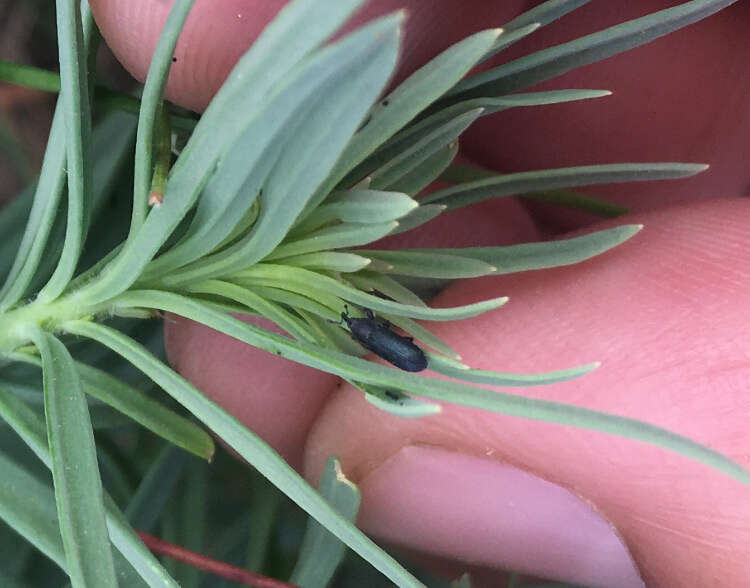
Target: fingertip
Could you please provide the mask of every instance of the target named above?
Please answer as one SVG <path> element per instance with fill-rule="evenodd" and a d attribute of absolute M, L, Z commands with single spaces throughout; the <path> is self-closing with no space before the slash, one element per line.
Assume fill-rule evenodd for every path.
<path fill-rule="evenodd" d="M 197 111 L 203 111 L 236 62 L 285 3 L 281 0 L 224 0 L 217 2 L 210 0 L 196 0 L 179 38 L 165 93 L 167 99 L 183 107 Z M 139 81 L 144 80 L 161 31 L 173 2 L 154 2 L 150 0 L 131 0 L 124 2 L 113 0 L 91 0 L 91 8 L 98 26 L 109 47 L 127 70 Z"/>

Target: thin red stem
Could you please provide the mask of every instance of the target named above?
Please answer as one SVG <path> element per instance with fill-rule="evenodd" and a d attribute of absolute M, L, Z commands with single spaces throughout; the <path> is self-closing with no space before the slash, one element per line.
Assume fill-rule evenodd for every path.
<path fill-rule="evenodd" d="M 213 559 L 179 546 L 162 540 L 146 533 L 138 532 L 138 534 L 145 544 L 152 552 L 164 555 L 224 578 L 258 588 L 295 588 L 295 585 L 278 580 L 222 562 Z"/>

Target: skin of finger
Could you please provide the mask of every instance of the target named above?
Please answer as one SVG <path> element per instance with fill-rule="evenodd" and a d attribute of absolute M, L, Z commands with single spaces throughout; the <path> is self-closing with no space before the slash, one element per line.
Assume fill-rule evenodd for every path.
<path fill-rule="evenodd" d="M 745 326 L 750 318 L 750 292 L 747 225 L 750 203 L 742 198 L 693 203 L 629 218 L 647 227 L 629 243 L 588 262 L 572 267 L 457 282 L 434 302 L 441 307 L 509 294 L 507 307 L 460 323 L 431 323 L 430 328 L 457 349 L 471 366 L 502 371 L 537 372 L 602 360 L 602 368 L 580 379 L 551 386 L 513 389 L 512 393 L 578 405 L 646 421 L 695 439 L 750 467 L 750 436 L 747 429 L 750 336 Z M 512 464 L 567 488 L 595 506 L 622 534 L 648 586 L 742 585 L 750 575 L 746 546 L 750 537 L 750 490 L 723 474 L 655 447 L 608 435 L 448 405 L 440 415 L 419 419 L 400 419 L 374 409 L 356 391 L 344 386 L 331 397 L 314 425 L 306 449 L 306 473 L 315 480 L 327 455 L 338 454 L 349 477 L 363 485 L 363 518 L 389 528 L 392 540 L 408 534 L 401 521 L 389 519 L 388 504 L 367 502 L 367 475 L 403 447 L 415 445 L 435 446 Z M 411 547 L 439 553 L 443 537 L 419 537 Z M 473 563 L 492 565 L 493 554 L 475 544 Z"/>
<path fill-rule="evenodd" d="M 170 101 L 193 110 L 203 111 L 238 59 L 251 45 L 265 26 L 287 2 L 282 0 L 196 0 L 175 50 L 177 61 L 172 66 L 165 94 Z M 520 0 L 491 3 L 478 0 L 469 3 L 452 0 L 379 0 L 368 3 L 343 30 L 350 31 L 373 18 L 404 8 L 409 15 L 402 47 L 401 78 L 453 43 L 478 30 L 497 25 L 523 10 L 528 3 Z M 134 0 L 123 2 L 116 0 L 90 0 L 93 14 L 106 42 L 127 70 L 140 81 L 144 80 L 160 31 L 172 5 L 172 1 Z"/>
<path fill-rule="evenodd" d="M 257 349 L 219 333 L 201 324 L 171 315 L 165 323 L 165 343 L 170 364 L 210 398 L 252 429 L 275 449 L 295 468 L 300 469 L 303 446 L 310 428 L 326 398 L 339 382 L 338 378 Z M 270 320 L 253 317 L 239 317 L 275 333 L 283 333 Z"/>
<path fill-rule="evenodd" d="M 745 32 L 750 18 L 750 3 L 740 2 L 704 20 L 641 47 L 576 70 L 524 91 L 576 88 L 610 89 L 614 95 L 587 101 L 509 110 L 483 119 L 463 136 L 463 151 L 481 165 L 501 171 L 514 171 L 619 162 L 679 161 L 711 164 L 711 169 L 689 180 L 659 182 L 648 186 L 636 183 L 580 188 L 582 192 L 602 196 L 638 211 L 721 194 L 747 194 L 750 176 L 745 154 L 750 128 L 750 117 L 742 115 L 750 105 L 750 39 Z M 501 63 L 676 4 L 667 0 L 634 0 L 627 2 L 591 2 L 527 38 L 500 55 L 495 63 Z M 584 226 L 590 219 L 579 214 L 562 215 L 555 207 L 533 204 L 532 211 L 558 230 Z"/>

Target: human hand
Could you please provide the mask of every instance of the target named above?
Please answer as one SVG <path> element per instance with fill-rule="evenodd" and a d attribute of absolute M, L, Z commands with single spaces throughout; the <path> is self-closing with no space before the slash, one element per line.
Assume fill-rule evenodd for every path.
<path fill-rule="evenodd" d="M 641 222 L 646 228 L 630 242 L 599 258 L 571 267 L 455 283 L 433 302 L 449 306 L 505 294 L 512 299 L 506 307 L 472 320 L 429 325 L 474 367 L 504 371 L 542 371 L 602 360 L 602 368 L 584 378 L 555 386 L 514 390 L 519 394 L 566 402 L 647 421 L 696 439 L 749 466 L 750 436 L 745 425 L 750 339 L 744 326 L 750 316 L 747 248 L 750 203 L 743 199 L 748 179 L 744 141 L 750 134 L 746 111 L 750 79 L 742 75 L 750 53 L 743 25 L 750 14 L 749 7 L 737 5 L 701 23 L 633 51 L 545 83 L 550 88 L 607 88 L 615 93 L 606 99 L 504 112 L 480 121 L 462 142 L 465 155 L 495 170 L 517 170 L 619 161 L 682 161 L 711 163 L 711 170 L 690 180 L 618 186 L 595 191 L 630 206 L 636 212 L 618 222 Z M 750 504 L 746 487 L 703 466 L 647 445 L 609 436 L 453 406 L 434 417 L 406 421 L 378 411 L 334 377 L 260 352 L 192 322 L 168 323 L 167 338 L 171 361 L 184 375 L 274 445 L 294 465 L 315 481 L 328 454 L 340 455 L 346 472 L 364 492 L 359 525 L 380 537 L 409 548 L 491 568 L 506 568 L 583 584 L 637 586 L 639 574 L 649 586 L 743 585 L 749 577 Z M 198 0 L 177 49 L 166 96 L 177 104 L 203 109 L 233 64 L 283 2 L 240 0 Z M 405 5 L 410 9 L 402 72 L 408 72 L 470 32 L 503 23 L 535 3 L 517 0 L 500 3 L 390 0 L 373 2 L 357 19 L 357 23 Z M 437 236 L 443 246 L 494 245 L 533 240 L 566 228 L 590 226 L 592 218 L 500 201 L 458 211 L 425 234 L 402 236 L 405 246 Z M 170 3 L 91 1 L 105 39 L 132 73 L 142 79 Z M 595 2 L 534 35 L 513 52 L 544 47 L 668 6 L 668 2 L 641 0 L 619 4 Z"/>

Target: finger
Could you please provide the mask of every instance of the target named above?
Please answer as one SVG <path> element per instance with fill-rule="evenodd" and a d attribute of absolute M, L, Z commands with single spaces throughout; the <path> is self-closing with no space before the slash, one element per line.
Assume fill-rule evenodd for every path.
<path fill-rule="evenodd" d="M 579 189 L 638 210 L 653 209 L 667 204 L 731 194 L 746 194 L 750 179 L 744 147 L 750 134 L 750 118 L 735 115 L 746 111 L 750 102 L 750 77 L 738 75 L 750 58 L 750 42 L 745 29 L 750 16 L 750 3 L 738 3 L 700 22 L 628 52 L 573 71 L 525 91 L 573 88 L 608 89 L 614 94 L 606 98 L 538 107 L 511 109 L 482 119 L 465 134 L 462 143 L 465 153 L 484 166 L 504 172 L 606 163 L 671 161 L 709 163 L 712 168 L 690 180 L 623 184 Z M 619 3 L 591 2 L 500 54 L 501 63 L 676 4 L 666 0 L 637 0 Z M 535 213 L 544 212 L 543 219 L 563 230 L 591 223 L 586 215 L 561 215 L 557 207 L 533 205 Z"/>
<path fill-rule="evenodd" d="M 177 44 L 175 54 L 177 60 L 172 67 L 165 95 L 169 100 L 190 109 L 202 112 L 241 55 L 249 48 L 265 26 L 288 1 L 284 0 L 196 0 Z M 380 0 L 367 3 L 344 30 L 350 30 L 377 16 L 405 8 L 409 16 L 404 37 L 401 66 L 402 77 L 453 43 L 478 30 L 495 26 L 505 18 L 521 11 L 525 1 L 515 0 L 492 7 L 482 0 L 458 3 L 453 0 L 437 0 L 427 3 L 420 0 Z M 159 34 L 173 2 L 154 2 L 150 0 L 92 0 L 91 5 L 97 23 L 108 45 L 129 72 L 139 80 L 144 80 Z"/>
<path fill-rule="evenodd" d="M 648 586 L 742 585 L 750 575 L 746 546 L 750 537 L 750 494 L 745 486 L 703 465 L 651 446 L 611 436 L 448 405 L 440 415 L 416 420 L 400 419 L 374 409 L 357 392 L 343 387 L 329 400 L 313 428 L 306 451 L 306 472 L 315 480 L 327 455 L 338 454 L 346 471 L 363 490 L 362 527 L 383 538 L 442 556 L 456 555 L 475 564 L 493 565 L 584 584 L 632 586 L 635 580 L 605 523 L 614 524 Z M 470 364 L 487 369 L 534 372 L 602 360 L 602 368 L 580 379 L 559 385 L 513 390 L 518 394 L 574 404 L 645 421 L 693 438 L 750 467 L 750 437 L 746 423 L 750 357 L 750 291 L 747 223 L 750 201 L 735 199 L 693 204 L 631 217 L 647 227 L 629 243 L 585 263 L 565 268 L 459 282 L 438 298 L 439 305 L 460 304 L 503 294 L 511 296 L 507 307 L 467 321 L 431 324 L 431 329 L 454 346 Z"/>
<path fill-rule="evenodd" d="M 165 323 L 165 344 L 171 365 L 205 394 L 254 431 L 273 447 L 291 466 L 300 469 L 302 449 L 311 426 L 326 398 L 340 381 L 336 376 L 308 368 L 299 364 L 257 349 L 215 331 L 201 324 L 178 317 L 171 317 Z M 268 320 L 245 318 L 250 322 L 277 333 L 283 333 Z"/>

